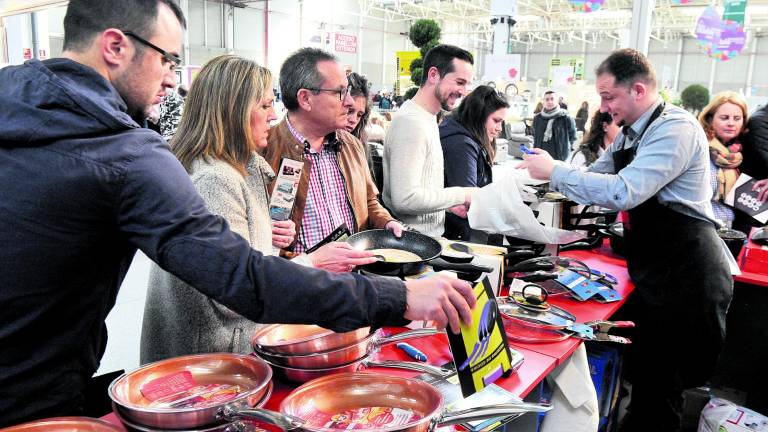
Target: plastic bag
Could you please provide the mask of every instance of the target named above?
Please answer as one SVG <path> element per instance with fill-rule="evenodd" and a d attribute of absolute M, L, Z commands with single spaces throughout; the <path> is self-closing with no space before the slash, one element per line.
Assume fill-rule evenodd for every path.
<path fill-rule="evenodd" d="M 756 431 L 754 432 L 768 431 L 768 418 L 754 411 L 744 408 L 724 399 L 716 398 L 712 398 L 703 409 L 699 421 L 698 432 L 745 432 Z"/>
<path fill-rule="evenodd" d="M 582 234 L 557 228 L 542 226 L 536 218 L 530 207 L 523 202 L 515 175 L 503 170 L 500 175 L 495 177 L 492 183 L 472 193 L 472 202 L 467 216 L 471 228 L 492 233 L 497 233 L 531 241 L 547 244 L 566 244 L 584 238 Z"/>

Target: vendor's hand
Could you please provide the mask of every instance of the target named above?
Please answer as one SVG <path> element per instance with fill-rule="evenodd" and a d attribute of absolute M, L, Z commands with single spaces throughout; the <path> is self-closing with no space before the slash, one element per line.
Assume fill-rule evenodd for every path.
<path fill-rule="evenodd" d="M 467 213 L 468 209 L 467 208 L 464 204 L 461 204 L 447 209 L 447 211 L 455 215 L 465 219 L 467 218 Z"/>
<path fill-rule="evenodd" d="M 352 270 L 357 266 L 369 264 L 377 261 L 372 252 L 364 250 L 359 250 L 355 249 L 349 244 L 345 242 L 332 242 L 321 247 L 308 255 L 313 264 L 313 267 L 333 272 L 348 272 Z"/>
<path fill-rule="evenodd" d="M 272 221 L 272 245 L 281 249 L 290 246 L 293 242 L 296 235 L 295 224 L 292 220 L 287 220 L 283 221 Z"/>
<path fill-rule="evenodd" d="M 403 225 L 398 221 L 394 220 L 391 220 L 385 224 L 385 229 L 390 231 L 398 238 L 402 237 L 402 234 L 405 229 Z"/>
<path fill-rule="evenodd" d="M 768 179 L 764 179 L 762 180 L 756 181 L 751 190 L 758 192 L 758 198 L 761 202 L 765 202 L 768 198 Z"/>
<path fill-rule="evenodd" d="M 517 166 L 517 169 L 528 169 L 529 174 L 532 178 L 542 180 L 549 180 L 551 176 L 554 166 L 554 161 L 547 151 L 537 148 L 531 149 L 535 154 L 530 155 L 525 153 L 523 156 L 524 161 Z"/>
<path fill-rule="evenodd" d="M 430 320 L 435 321 L 437 327 L 442 329 L 449 325 L 451 329 L 457 335 L 460 331 L 460 320 L 470 326 L 472 322 L 471 310 L 476 306 L 476 299 L 469 283 L 464 281 L 446 276 L 439 275 L 424 279 L 405 281 L 407 292 L 407 304 L 404 318 L 411 320 Z"/>

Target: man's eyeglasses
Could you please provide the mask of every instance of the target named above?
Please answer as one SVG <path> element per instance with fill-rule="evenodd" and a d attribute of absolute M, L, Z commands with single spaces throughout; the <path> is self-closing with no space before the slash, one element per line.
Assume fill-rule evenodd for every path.
<path fill-rule="evenodd" d="M 351 91 L 351 87 L 348 86 L 342 89 L 334 89 L 312 88 L 307 88 L 307 90 L 309 90 L 317 92 L 322 92 L 320 91 L 335 93 L 339 95 L 339 99 L 342 103 L 343 102 L 345 98 L 349 95 Z"/>
<path fill-rule="evenodd" d="M 170 53 L 142 38 L 131 31 L 127 31 L 123 30 L 122 32 L 126 35 L 133 38 L 142 44 L 148 47 L 153 49 L 162 55 L 164 61 L 170 64 L 170 70 L 173 71 L 181 64 L 181 59 L 176 55 Z"/>

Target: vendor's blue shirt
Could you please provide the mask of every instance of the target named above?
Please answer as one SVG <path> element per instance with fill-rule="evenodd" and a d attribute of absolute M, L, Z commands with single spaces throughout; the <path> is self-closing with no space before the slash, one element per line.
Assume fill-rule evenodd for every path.
<path fill-rule="evenodd" d="M 710 164 L 707 140 L 703 130 L 696 119 L 688 112 L 678 107 L 668 104 L 659 118 L 650 125 L 638 142 L 637 136 L 645 127 L 654 111 L 662 101 L 660 99 L 627 129 L 625 148 L 637 147 L 635 159 L 616 174 L 613 161 L 613 153 L 620 149 L 626 135 L 622 132 L 618 134 L 614 142 L 603 155 L 584 172 L 565 164 L 556 164 L 551 176 L 551 187 L 581 204 L 592 204 L 618 210 L 632 209 L 649 199 L 657 198 L 661 204 L 686 215 L 716 223 L 711 204 L 712 191 L 709 186 Z"/>

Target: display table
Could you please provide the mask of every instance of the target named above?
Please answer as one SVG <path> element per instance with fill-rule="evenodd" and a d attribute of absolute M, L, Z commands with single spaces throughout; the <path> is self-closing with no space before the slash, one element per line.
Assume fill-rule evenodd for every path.
<path fill-rule="evenodd" d="M 503 377 L 495 382 L 499 386 L 522 398 L 528 396 L 554 368 L 568 358 L 583 341 L 570 338 L 560 342 L 543 344 L 510 342 L 510 346 L 524 355 L 524 362 L 516 373 L 508 377 Z M 562 296 L 550 298 L 551 303 L 566 308 L 574 314 L 579 322 L 608 319 L 625 301 L 634 288 L 629 279 L 624 261 L 612 253 L 606 244 L 599 248 L 586 251 L 569 251 L 561 255 L 582 261 L 591 267 L 611 274 L 619 280 L 616 289 L 625 300 L 611 303 L 600 303 L 593 301 L 581 302 Z M 429 364 L 440 365 L 453 360 L 445 333 L 437 335 L 410 340 L 409 343 L 427 355 Z M 294 386 L 276 381 L 273 393 L 265 408 L 277 410 L 281 401 L 290 393 Z M 382 347 L 378 355 L 379 359 L 412 361 L 412 359 L 392 345 Z M 373 368 L 368 370 L 379 373 L 409 377 L 417 376 L 418 372 Z M 116 424 L 121 424 L 113 413 L 103 418 Z M 387 333 L 396 333 L 406 330 L 405 328 L 386 328 Z M 509 424 L 514 426 L 519 420 Z"/>

